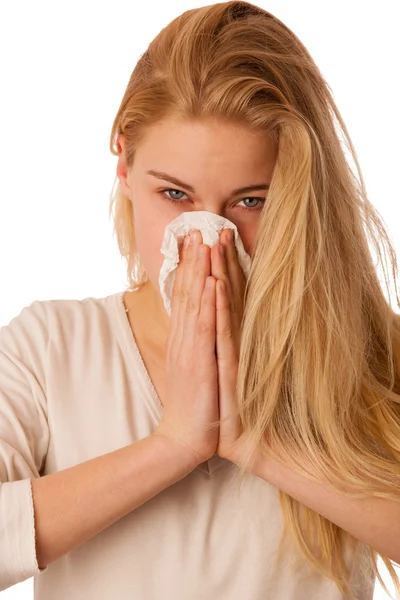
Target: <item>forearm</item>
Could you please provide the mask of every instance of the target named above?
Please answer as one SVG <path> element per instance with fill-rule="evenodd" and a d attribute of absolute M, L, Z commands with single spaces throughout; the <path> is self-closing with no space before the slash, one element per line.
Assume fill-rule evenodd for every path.
<path fill-rule="evenodd" d="M 35 516 L 36 546 L 39 567 L 43 568 L 108 527 L 171 485 L 182 479 L 196 467 L 192 458 L 185 455 L 181 448 L 175 447 L 169 440 L 157 435 L 152 435 L 133 444 L 59 472 L 32 480 L 32 490 Z"/>
<path fill-rule="evenodd" d="M 340 527 L 361 541 L 371 546 L 381 554 L 387 557 L 396 563 L 400 563 L 400 503 L 374 497 L 359 499 L 352 499 L 339 492 L 332 491 L 323 485 L 311 482 L 282 464 L 265 455 L 258 454 L 256 460 L 252 463 L 251 472 L 255 475 L 265 480 Z"/>

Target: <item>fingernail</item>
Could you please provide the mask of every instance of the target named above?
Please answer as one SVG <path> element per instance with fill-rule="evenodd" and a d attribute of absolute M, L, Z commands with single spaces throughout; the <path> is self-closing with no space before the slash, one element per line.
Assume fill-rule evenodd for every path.
<path fill-rule="evenodd" d="M 233 239 L 233 231 L 230 229 L 229 229 L 227 234 L 227 238 L 228 242 L 231 242 Z"/>
<path fill-rule="evenodd" d="M 195 231 L 190 233 L 190 245 L 194 245 L 196 243 L 197 239 L 197 232 Z"/>
<path fill-rule="evenodd" d="M 220 252 L 221 256 L 224 256 L 224 249 L 225 251 L 223 244 L 220 244 Z"/>
<path fill-rule="evenodd" d="M 184 239 L 184 246 L 186 249 L 189 245 L 190 238 L 187 234 Z"/>

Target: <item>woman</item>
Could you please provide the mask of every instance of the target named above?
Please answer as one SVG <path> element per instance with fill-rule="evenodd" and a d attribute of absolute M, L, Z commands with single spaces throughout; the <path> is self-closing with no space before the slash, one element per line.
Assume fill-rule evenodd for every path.
<path fill-rule="evenodd" d="M 135 66 L 111 131 L 111 152 L 118 156 L 117 185 L 111 204 L 120 251 L 126 260 L 130 289 L 101 299 L 36 301 L 1 330 L 0 491 L 2 534 L 0 538 L 0 581 L 2 590 L 34 575 L 35 599 L 125 598 L 156 599 L 372 599 L 379 554 L 397 581 L 391 562 L 400 562 L 400 323 L 384 296 L 372 261 L 364 224 L 377 246 L 386 241 L 396 273 L 396 260 L 391 243 L 368 197 L 351 142 L 325 81 L 304 46 L 275 16 L 246 2 L 232 1 L 187 11 L 161 31 Z M 171 319 L 165 312 L 157 282 L 162 260 L 159 250 L 166 226 L 182 213 L 200 210 L 222 215 L 235 224 L 253 265 L 247 282 L 239 265 L 235 248 L 225 230 L 211 249 L 198 237 L 182 247 L 173 290 Z M 338 135 L 343 132 L 358 169 L 359 182 L 349 167 Z"/>

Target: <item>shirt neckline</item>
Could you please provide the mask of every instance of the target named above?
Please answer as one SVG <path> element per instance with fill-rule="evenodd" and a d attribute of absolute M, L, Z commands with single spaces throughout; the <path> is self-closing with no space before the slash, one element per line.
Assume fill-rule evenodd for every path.
<path fill-rule="evenodd" d="M 154 412 L 157 419 L 161 420 L 164 410 L 163 406 L 151 379 L 138 346 L 130 324 L 123 298 L 125 290 L 110 296 L 114 301 L 114 306 L 117 317 L 128 346 L 133 352 L 136 358 L 143 375 L 148 384 L 153 401 L 151 407 Z M 222 458 L 215 453 L 209 460 L 200 464 L 195 468 L 209 474 L 226 463 L 227 459 Z"/>
<path fill-rule="evenodd" d="M 124 302 L 123 297 L 125 291 L 115 294 L 118 304 L 117 308 L 121 309 L 117 312 L 121 315 L 121 320 L 123 323 L 123 328 L 129 341 L 129 345 L 133 350 L 138 360 L 142 374 L 143 374 L 149 386 L 152 397 L 155 403 L 155 409 L 158 417 L 161 419 L 164 409 L 157 392 L 151 379 L 136 341 L 135 336 L 130 325 L 129 319 Z"/>

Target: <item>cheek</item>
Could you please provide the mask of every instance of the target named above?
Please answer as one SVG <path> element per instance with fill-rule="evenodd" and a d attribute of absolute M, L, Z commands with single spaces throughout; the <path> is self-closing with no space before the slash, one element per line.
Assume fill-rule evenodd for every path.
<path fill-rule="evenodd" d="M 146 272 L 153 286 L 158 285 L 158 277 L 164 258 L 160 251 L 165 229 L 170 220 L 165 220 L 165 224 L 161 218 L 156 219 L 145 216 L 147 215 L 135 211 L 135 218 L 134 225 L 136 245 L 140 258 Z"/>
<path fill-rule="evenodd" d="M 237 225 L 239 235 L 242 241 L 245 250 L 247 254 L 251 257 L 253 253 L 253 249 L 258 228 L 257 224 L 253 225 L 249 225 L 243 226 Z"/>

